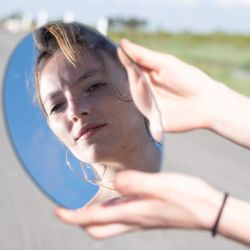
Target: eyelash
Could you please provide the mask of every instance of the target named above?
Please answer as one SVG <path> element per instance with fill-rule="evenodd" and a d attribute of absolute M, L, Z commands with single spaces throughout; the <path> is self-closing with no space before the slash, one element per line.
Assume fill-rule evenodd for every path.
<path fill-rule="evenodd" d="M 60 103 L 55 105 L 54 105 L 51 110 L 50 113 L 50 115 L 55 112 L 56 112 L 57 114 L 58 110 L 60 110 L 60 109 L 63 104 L 64 103 Z"/>
<path fill-rule="evenodd" d="M 107 85 L 105 82 L 98 82 L 93 84 L 87 89 L 86 93 L 91 93 L 97 89 L 101 88 Z M 50 113 L 50 115 L 54 113 L 55 111 L 56 113 L 59 112 L 61 107 L 64 103 L 59 103 L 55 105 L 54 105 L 50 111 L 49 115 Z"/>
<path fill-rule="evenodd" d="M 96 90 L 97 89 L 98 89 L 105 86 L 107 84 L 104 82 L 99 82 L 92 84 L 87 90 L 87 91 L 85 92 L 90 93 Z"/>

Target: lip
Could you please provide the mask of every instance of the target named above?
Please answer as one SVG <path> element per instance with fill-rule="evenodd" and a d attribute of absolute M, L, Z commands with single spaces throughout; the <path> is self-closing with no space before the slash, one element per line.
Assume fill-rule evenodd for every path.
<path fill-rule="evenodd" d="M 101 130 L 108 124 L 104 123 L 101 123 L 103 124 L 89 124 L 81 128 L 78 132 L 75 138 L 75 141 L 78 141 L 80 139 L 86 139 L 95 134 Z"/>

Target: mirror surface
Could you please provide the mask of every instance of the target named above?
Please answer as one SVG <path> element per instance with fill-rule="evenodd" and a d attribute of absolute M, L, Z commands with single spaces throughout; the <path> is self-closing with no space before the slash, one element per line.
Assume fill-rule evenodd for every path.
<path fill-rule="evenodd" d="M 113 182 L 115 174 L 124 169 L 132 168 L 148 172 L 155 172 L 160 170 L 162 144 L 153 138 L 149 129 L 149 123 L 141 114 L 135 106 L 131 97 L 126 72 L 117 57 L 117 47 L 109 40 L 91 28 L 78 23 L 68 24 L 57 22 L 43 27 L 27 35 L 18 45 L 10 58 L 5 77 L 4 88 L 4 105 L 6 122 L 10 138 L 19 160 L 26 171 L 39 187 L 53 200 L 59 205 L 73 209 L 82 207 L 88 203 L 106 200 L 120 196 L 113 188 Z"/>

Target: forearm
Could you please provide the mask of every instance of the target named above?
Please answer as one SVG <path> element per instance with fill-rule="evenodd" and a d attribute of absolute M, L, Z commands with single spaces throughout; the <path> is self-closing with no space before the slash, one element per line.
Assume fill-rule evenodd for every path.
<path fill-rule="evenodd" d="M 223 211 L 220 221 L 218 229 L 218 233 L 226 237 L 239 242 L 250 246 L 250 204 L 237 199 L 232 197 L 229 197 Z"/>
<path fill-rule="evenodd" d="M 211 118 L 212 116 L 210 127 L 213 131 L 236 143 L 246 147 L 250 149 L 250 98 L 246 97 L 235 92 L 223 85 L 221 83 L 218 89 L 218 93 L 214 93 L 214 96 L 212 100 L 216 100 L 211 105 Z"/>

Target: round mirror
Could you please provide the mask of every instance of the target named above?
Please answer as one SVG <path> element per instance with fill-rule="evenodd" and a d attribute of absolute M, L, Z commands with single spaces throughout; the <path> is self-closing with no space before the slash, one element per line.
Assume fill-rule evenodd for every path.
<path fill-rule="evenodd" d="M 80 208 L 87 204 L 108 200 L 119 196 L 114 187 L 113 183 L 116 173 L 125 169 L 136 169 L 148 172 L 160 171 L 162 143 L 158 138 L 153 138 L 149 128 L 150 122 L 139 111 L 132 100 L 126 71 L 118 59 L 117 46 L 111 41 L 93 29 L 78 23 L 69 23 L 55 22 L 42 27 L 27 35 L 18 45 L 11 56 L 6 72 L 4 86 L 4 106 L 6 123 L 11 141 L 17 155 L 23 167 L 39 187 L 52 199 L 58 204 L 64 207 L 73 209 Z M 135 65 L 137 72 L 139 67 Z"/>

